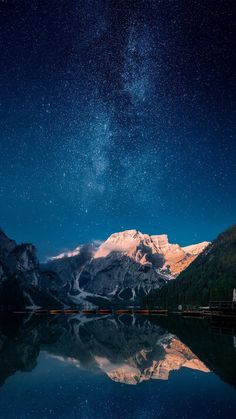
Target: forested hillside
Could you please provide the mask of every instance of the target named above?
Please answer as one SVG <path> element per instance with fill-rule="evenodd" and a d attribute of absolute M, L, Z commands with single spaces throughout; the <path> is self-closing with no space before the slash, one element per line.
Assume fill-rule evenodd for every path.
<path fill-rule="evenodd" d="M 160 290 L 151 294 L 145 301 L 145 305 L 172 308 L 177 308 L 180 304 L 184 306 L 188 305 L 192 306 L 197 305 L 207 305 L 210 300 L 232 300 L 233 289 L 236 288 L 236 225 L 233 226 L 221 234 L 197 257 L 193 263 L 174 280 L 170 282 Z"/>

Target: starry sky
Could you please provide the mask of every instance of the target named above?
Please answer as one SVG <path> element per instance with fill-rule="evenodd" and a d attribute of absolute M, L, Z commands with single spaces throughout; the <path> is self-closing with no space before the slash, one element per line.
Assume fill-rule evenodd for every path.
<path fill-rule="evenodd" d="M 19 241 L 33 242 L 38 248 L 40 259 L 88 241 L 104 239 L 113 232 L 134 228 L 150 234 L 168 233 L 170 240 L 184 245 L 203 240 L 211 240 L 220 232 L 235 222 L 236 203 L 235 98 L 233 23 L 233 1 L 158 0 L 2 0 L 0 4 L 1 35 L 0 46 L 0 224 L 7 234 Z"/>

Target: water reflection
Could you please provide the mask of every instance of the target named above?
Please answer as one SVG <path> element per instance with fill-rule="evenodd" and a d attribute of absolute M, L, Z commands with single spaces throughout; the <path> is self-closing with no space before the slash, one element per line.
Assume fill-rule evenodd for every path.
<path fill-rule="evenodd" d="M 160 318 L 154 321 L 144 317 L 126 316 L 113 317 L 58 316 L 37 316 L 33 315 L 26 317 L 1 317 L 0 332 L 0 382 L 1 386 L 12 375 L 19 371 L 30 371 L 35 368 L 40 351 L 46 351 L 49 357 L 55 358 L 64 363 L 74 364 L 77 368 L 88 371 L 94 374 L 104 374 L 114 381 L 133 385 L 150 380 L 164 380 L 171 379 L 171 372 L 186 368 L 207 373 L 211 370 L 217 373 L 223 380 L 235 385 L 236 351 L 233 344 L 233 336 L 216 333 L 208 323 L 194 319 Z"/>

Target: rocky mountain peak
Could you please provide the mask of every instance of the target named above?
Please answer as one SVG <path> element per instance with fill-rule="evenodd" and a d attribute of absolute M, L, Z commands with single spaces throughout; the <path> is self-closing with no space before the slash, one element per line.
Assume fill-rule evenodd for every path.
<path fill-rule="evenodd" d="M 163 234 L 159 235 L 152 235 L 151 237 L 152 239 L 159 248 L 164 248 L 164 247 L 169 245 L 168 235 L 166 234 Z"/>
<path fill-rule="evenodd" d="M 187 253 L 180 245 L 169 243 L 167 234 L 155 235 L 145 234 L 135 229 L 115 233 L 110 236 L 106 241 L 101 244 L 89 262 L 82 268 L 77 277 L 75 288 L 84 294 L 102 296 L 109 299 L 113 298 L 134 301 L 143 295 L 147 294 L 153 289 L 159 288 L 167 281 L 174 278 L 194 260 L 197 256 L 199 251 L 203 249 L 205 245 L 200 244 L 198 248 L 194 245 Z"/>
<path fill-rule="evenodd" d="M 186 253 L 194 255 L 197 255 L 203 251 L 209 244 L 209 242 L 205 241 L 200 243 L 199 243 L 183 247 L 183 249 Z"/>
<path fill-rule="evenodd" d="M 148 234 L 144 234 L 136 230 L 128 230 L 112 234 L 105 242 L 101 244 L 94 256 L 94 258 L 102 258 L 106 257 L 110 254 L 115 252 L 124 254 L 132 258 L 137 259 L 137 252 L 146 245 L 147 249 L 156 251 L 155 246 L 151 238 Z"/>
<path fill-rule="evenodd" d="M 3 230 L 0 229 L 0 259 L 3 258 L 7 257 L 7 256 L 16 246 L 16 242 L 8 237 L 3 231 Z"/>

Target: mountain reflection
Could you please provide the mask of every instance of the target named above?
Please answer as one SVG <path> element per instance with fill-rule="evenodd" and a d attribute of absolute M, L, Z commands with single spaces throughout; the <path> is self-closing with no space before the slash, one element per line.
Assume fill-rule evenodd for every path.
<path fill-rule="evenodd" d="M 212 342 L 212 335 L 207 325 L 196 320 L 184 322 L 180 319 L 158 319 L 155 323 L 146 318 L 125 315 L 118 317 L 109 316 L 105 317 L 61 316 L 40 316 L 32 315 L 28 317 L 1 318 L 0 331 L 0 384 L 4 383 L 6 379 L 17 371 L 32 371 L 36 365 L 40 351 L 46 351 L 50 357 L 55 357 L 63 362 L 73 363 L 75 367 L 89 371 L 94 374 L 102 373 L 107 375 L 110 379 L 120 383 L 137 384 L 146 380 L 157 379 L 166 380 L 171 377 L 171 373 L 184 367 L 208 373 L 212 369 L 226 381 L 235 385 L 232 368 L 228 370 L 225 366 L 223 353 L 227 354 L 226 362 L 235 365 L 235 353 L 232 336 L 215 335 L 215 344 L 210 346 L 208 341 Z"/>

